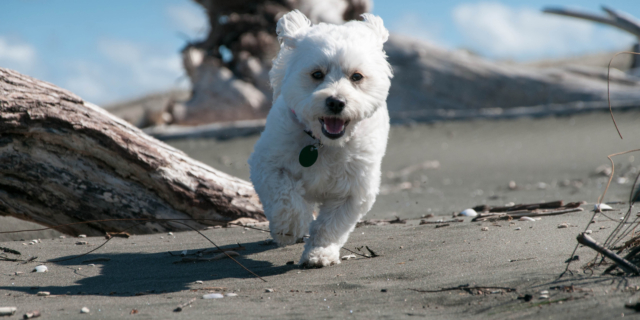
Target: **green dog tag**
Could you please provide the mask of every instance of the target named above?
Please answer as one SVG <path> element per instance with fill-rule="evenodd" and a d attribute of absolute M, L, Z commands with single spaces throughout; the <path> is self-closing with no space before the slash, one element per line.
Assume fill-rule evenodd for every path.
<path fill-rule="evenodd" d="M 304 167 L 309 167 L 313 165 L 316 161 L 318 157 L 318 148 L 314 145 L 308 145 L 301 150 L 299 157 L 299 163 Z"/>

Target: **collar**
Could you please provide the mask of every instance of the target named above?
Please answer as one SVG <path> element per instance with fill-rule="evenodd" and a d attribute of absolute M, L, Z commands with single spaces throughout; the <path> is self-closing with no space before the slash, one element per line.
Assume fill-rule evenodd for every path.
<path fill-rule="evenodd" d="M 302 130 L 313 139 L 320 141 L 320 139 L 319 139 L 314 136 L 312 131 L 305 128 L 304 128 L 304 124 L 301 123 L 297 117 L 297 116 L 294 110 L 292 109 L 290 109 L 292 116 L 293 119 L 305 129 Z"/>

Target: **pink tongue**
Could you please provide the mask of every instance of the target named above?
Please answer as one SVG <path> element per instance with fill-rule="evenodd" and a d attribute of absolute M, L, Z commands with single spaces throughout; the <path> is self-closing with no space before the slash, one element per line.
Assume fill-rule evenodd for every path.
<path fill-rule="evenodd" d="M 325 130 L 332 134 L 337 134 L 341 132 L 343 128 L 344 122 L 344 120 L 337 118 L 324 118 L 325 128 Z"/>

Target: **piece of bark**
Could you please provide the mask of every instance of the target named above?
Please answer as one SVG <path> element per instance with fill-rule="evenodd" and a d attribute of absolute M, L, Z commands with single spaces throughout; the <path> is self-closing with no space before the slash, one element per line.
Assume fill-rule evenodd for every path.
<path fill-rule="evenodd" d="M 544 209 L 578 208 L 581 204 L 580 202 L 572 202 L 565 205 L 563 201 L 559 200 L 560 201 L 545 202 L 541 203 L 523 204 L 518 204 L 511 206 L 496 206 L 480 205 L 473 208 L 476 212 L 504 212 L 525 210 Z"/>
<path fill-rule="evenodd" d="M 98 107 L 84 101 L 72 93 L 45 82 L 0 67 L 0 215 L 9 215 L 48 226 L 92 220 L 140 218 L 159 219 L 209 219 L 218 221 L 182 221 L 201 230 L 206 225 L 219 225 L 238 218 L 251 218 L 261 221 L 265 220 L 260 202 L 250 183 L 216 170 L 190 158 L 184 153 L 148 136 L 138 129 Z M 103 235 L 107 232 L 151 233 L 172 230 L 185 230 L 186 226 L 159 221 L 140 222 L 117 221 L 70 225 L 55 229 L 70 234 Z"/>
<path fill-rule="evenodd" d="M 471 220 L 472 222 L 489 220 L 490 219 L 495 219 L 497 220 L 502 219 L 509 220 L 513 218 L 518 218 L 526 216 L 531 217 L 550 216 L 563 214 L 573 212 L 580 212 L 585 210 L 582 208 L 560 208 L 558 209 L 546 209 L 524 210 L 509 212 L 485 213 L 480 213 L 478 216 Z"/>

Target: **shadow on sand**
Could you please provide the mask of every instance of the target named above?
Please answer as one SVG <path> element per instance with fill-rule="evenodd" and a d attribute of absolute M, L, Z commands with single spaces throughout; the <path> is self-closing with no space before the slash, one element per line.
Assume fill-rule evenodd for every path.
<path fill-rule="evenodd" d="M 32 287 L 0 286 L 0 289 L 34 294 L 39 291 L 48 291 L 53 295 L 72 294 L 127 296 L 145 294 L 157 294 L 187 290 L 196 280 L 208 281 L 229 278 L 236 278 L 256 281 L 257 285 L 263 282 L 229 259 L 225 259 L 203 262 L 173 263 L 181 260 L 181 257 L 163 253 L 123 253 L 89 254 L 73 260 L 55 263 L 58 266 L 65 266 L 73 271 L 76 277 L 72 279 L 61 279 L 61 283 L 70 283 L 69 285 Z M 241 256 L 234 258 L 247 268 L 262 277 L 284 273 L 299 267 L 296 265 L 288 265 L 274 266 L 271 262 L 248 259 L 247 256 L 276 248 L 275 244 L 266 245 L 261 241 L 242 244 L 247 249 L 240 251 Z M 101 272 L 97 275 L 87 275 L 82 273 L 89 268 L 83 261 L 91 260 L 100 258 L 106 258 L 111 260 L 102 262 L 93 262 L 97 267 L 101 267 Z M 238 245 L 227 245 L 220 248 L 231 249 Z M 70 258 L 74 256 L 66 256 L 55 259 Z M 83 270 L 77 270 L 76 266 L 81 266 Z M 47 263 L 50 267 L 54 263 Z"/>

